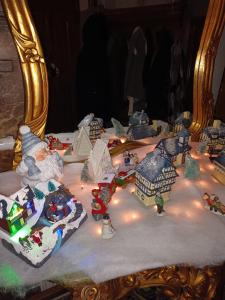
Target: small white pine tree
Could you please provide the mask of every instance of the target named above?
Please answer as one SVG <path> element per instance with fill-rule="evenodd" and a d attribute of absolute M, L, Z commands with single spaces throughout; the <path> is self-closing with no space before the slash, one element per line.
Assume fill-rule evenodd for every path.
<path fill-rule="evenodd" d="M 91 180 L 91 178 L 89 174 L 88 166 L 88 162 L 87 159 L 84 163 L 84 165 L 81 172 L 81 181 L 83 182 L 87 182 Z"/>

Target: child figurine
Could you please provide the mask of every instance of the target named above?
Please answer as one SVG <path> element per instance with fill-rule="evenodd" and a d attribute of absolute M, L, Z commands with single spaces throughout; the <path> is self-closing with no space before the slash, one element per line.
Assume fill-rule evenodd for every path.
<path fill-rule="evenodd" d="M 113 237 L 115 233 L 115 230 L 112 225 L 111 222 L 109 215 L 110 214 L 106 214 L 103 216 L 102 227 L 102 238 L 105 239 L 109 239 Z"/>
<path fill-rule="evenodd" d="M 155 203 L 157 206 L 157 211 L 158 215 L 162 216 L 165 211 L 163 208 L 164 204 L 164 200 L 163 197 L 162 197 L 160 192 L 157 192 L 155 198 Z"/>

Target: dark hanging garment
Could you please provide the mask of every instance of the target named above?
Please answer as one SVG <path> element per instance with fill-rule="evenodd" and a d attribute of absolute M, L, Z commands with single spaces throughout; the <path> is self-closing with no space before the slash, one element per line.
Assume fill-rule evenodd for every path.
<path fill-rule="evenodd" d="M 108 43 L 108 55 L 109 77 L 110 101 L 109 105 L 110 105 L 111 116 L 122 121 L 124 117 L 123 111 L 126 107 L 123 102 L 124 92 L 124 83 L 125 73 L 127 54 L 128 49 L 127 48 L 127 40 L 125 34 L 121 32 L 113 32 L 110 36 Z"/>
<path fill-rule="evenodd" d="M 144 63 L 147 52 L 147 44 L 145 36 L 143 31 L 140 27 L 136 27 L 133 31 L 128 43 L 128 56 L 127 60 L 124 91 L 125 100 L 129 96 L 135 98 L 139 100 L 144 100 L 145 96 L 143 84 L 143 73 Z"/>
<path fill-rule="evenodd" d="M 184 108 L 184 98 L 185 90 L 184 92 L 185 87 L 184 68 L 184 57 L 182 48 L 181 43 L 178 39 L 177 41 L 175 41 L 171 48 L 171 55 L 170 76 L 170 85 L 169 106 L 169 110 L 170 122 L 173 123 L 178 116 L 183 112 Z"/>
<path fill-rule="evenodd" d="M 89 18 L 84 25 L 83 32 L 83 45 L 78 59 L 77 68 L 77 82 L 76 80 L 77 93 L 79 104 L 79 118 L 81 119 L 86 115 L 91 112 L 95 114 L 95 116 L 102 118 L 105 120 L 110 119 L 110 113 L 108 108 L 109 94 L 108 72 L 107 55 L 107 45 L 108 35 L 107 24 L 104 16 L 100 14 L 96 14 L 89 17 Z"/>
<path fill-rule="evenodd" d="M 168 117 L 168 101 L 170 89 L 170 68 L 171 50 L 172 40 L 170 34 L 167 30 L 163 29 L 156 34 L 157 50 L 149 67 L 148 79 L 146 81 L 146 95 L 148 104 L 147 111 L 148 114 L 151 119 L 155 119 L 167 121 Z"/>

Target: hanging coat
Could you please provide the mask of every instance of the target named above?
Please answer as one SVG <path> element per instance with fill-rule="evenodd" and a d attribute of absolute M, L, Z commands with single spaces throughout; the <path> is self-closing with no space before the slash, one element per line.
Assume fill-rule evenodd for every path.
<path fill-rule="evenodd" d="M 147 52 L 147 44 L 145 36 L 143 31 L 140 27 L 136 27 L 133 31 L 128 44 L 128 54 L 126 70 L 125 81 L 125 89 L 124 94 L 126 100 L 128 96 L 141 100 L 144 100 L 143 73 L 144 63 Z"/>

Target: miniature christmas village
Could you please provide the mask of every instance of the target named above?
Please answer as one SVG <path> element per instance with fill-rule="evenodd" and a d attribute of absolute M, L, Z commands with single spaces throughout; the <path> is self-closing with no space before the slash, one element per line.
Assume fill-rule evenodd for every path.
<path fill-rule="evenodd" d="M 55 179 L 61 178 L 63 171 L 62 159 L 59 157 L 58 153 L 49 151 L 46 143 L 33 134 L 28 126 L 20 126 L 20 133 L 22 136 L 22 149 L 23 155 L 22 160 L 17 168 L 18 174 L 22 176 L 21 185 L 24 187 L 9 197 L 0 194 L 0 235 L 4 246 L 29 264 L 35 267 L 40 267 L 51 257 L 80 226 L 87 219 L 87 214 L 81 203 L 80 204 L 64 185 Z"/>
<path fill-rule="evenodd" d="M 27 126 L 21 126 L 20 131 L 22 138 L 22 149 L 23 153 L 22 160 L 16 170 L 21 177 L 21 183 L 22 187 L 19 191 L 8 197 L 0 194 L 0 236 L 5 247 L 31 265 L 35 267 L 41 267 L 82 224 L 87 219 L 87 214 L 82 205 L 61 182 L 63 174 L 63 162 L 58 152 L 49 150 L 46 143 L 33 134 Z M 101 221 L 102 227 L 102 239 L 111 239 L 116 233 L 109 214 L 111 199 L 116 192 L 117 188 L 126 188 L 130 183 L 135 184 L 134 197 L 147 207 L 156 207 L 158 215 L 162 216 L 165 212 L 164 205 L 170 198 L 170 193 L 178 176 L 177 167 L 184 167 L 184 177 L 193 180 L 200 176 L 200 168 L 198 163 L 191 154 L 190 135 L 187 126 L 190 115 L 185 114 L 177 120 L 174 129 L 175 134 L 160 139 L 153 150 L 140 160 L 137 153 L 125 149 L 122 155 L 122 163 L 114 165 L 110 155 L 108 139 L 101 137 L 102 127 L 101 122 L 91 114 L 85 117 L 79 125 L 78 137 L 73 144 L 73 148 L 78 156 L 85 158 L 79 179 L 85 184 L 94 183 L 98 186 L 91 190 L 90 201 L 91 213 L 94 221 Z M 215 167 L 212 175 L 219 181 L 225 184 L 225 170 L 224 127 L 214 122 L 214 126 L 206 128 L 203 132 L 202 141 L 207 147 L 203 150 L 207 152 L 212 145 L 219 155 L 212 160 Z M 144 135 L 138 135 L 137 138 L 149 136 L 149 129 L 145 130 L 149 124 L 149 119 L 143 111 L 130 117 L 130 123 L 133 128 L 138 127 Z M 205 194 L 202 198 L 206 208 L 215 213 L 225 215 L 224 206 L 216 195 Z M 119 121 L 112 119 L 116 135 L 120 138 L 131 138 L 128 132 L 123 127 Z M 216 139 L 213 131 L 216 127 L 217 132 Z M 158 126 L 153 135 L 158 135 Z"/>

